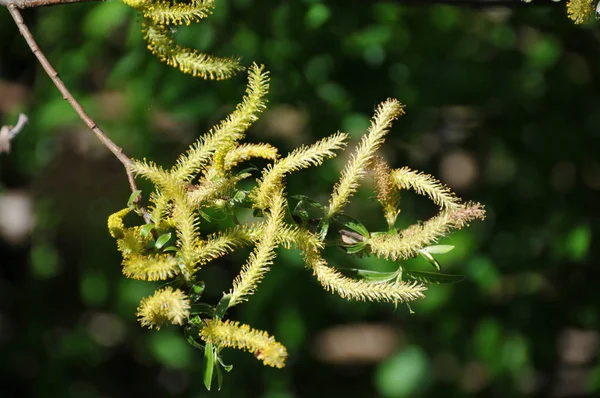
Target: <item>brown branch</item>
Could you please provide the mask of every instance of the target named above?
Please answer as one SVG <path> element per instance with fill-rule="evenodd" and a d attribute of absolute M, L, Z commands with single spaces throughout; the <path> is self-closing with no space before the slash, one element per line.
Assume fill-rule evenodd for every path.
<path fill-rule="evenodd" d="M 9 153 L 11 148 L 11 141 L 24 127 L 28 120 L 27 116 L 22 113 L 20 113 L 17 122 L 15 126 L 2 126 L 0 129 L 0 153 Z"/>
<path fill-rule="evenodd" d="M 64 4 L 68 4 L 85 2 L 98 1 L 105 1 L 103 0 L 0 0 L 0 6 L 8 7 L 12 5 L 20 9 L 48 6 Z"/>
<path fill-rule="evenodd" d="M 131 159 L 123 153 L 123 150 L 117 145 L 100 129 L 96 123 L 85 111 L 79 102 L 73 96 L 59 77 L 57 73 L 36 43 L 31 33 L 27 27 L 16 5 L 7 5 L 7 7 L 17 26 L 21 34 L 25 39 L 31 50 L 38 60 L 45 71 L 63 96 L 69 103 L 83 121 L 95 134 L 102 144 L 110 150 L 113 154 L 124 166 L 132 193 L 137 190 L 134 176 L 131 167 L 133 163 Z M 141 195 L 137 197 L 136 202 L 141 210 L 145 221 L 150 224 L 150 217 L 143 207 L 139 205 Z"/>

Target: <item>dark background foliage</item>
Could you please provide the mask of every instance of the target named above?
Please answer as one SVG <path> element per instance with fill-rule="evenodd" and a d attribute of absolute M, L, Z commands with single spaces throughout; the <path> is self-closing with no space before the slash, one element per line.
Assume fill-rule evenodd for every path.
<path fill-rule="evenodd" d="M 574 26 L 566 17 L 564 3 L 495 8 L 442 5 L 418 6 L 387 1 L 356 2 L 219 0 L 215 15 L 196 25 L 176 29 L 179 42 L 214 54 L 243 56 L 244 63 L 265 63 L 273 78 L 269 109 L 248 135 L 248 140 L 273 142 L 285 152 L 341 129 L 357 139 L 365 129 L 376 104 L 392 96 L 406 104 L 407 115 L 396 122 L 383 152 L 394 167 L 408 166 L 436 175 L 465 198 L 485 203 L 489 218 L 442 241 L 458 248 L 439 258 L 446 271 L 467 275 L 460 284 L 431 286 L 427 299 L 414 304 L 412 316 L 405 306 L 348 302 L 323 290 L 303 266 L 296 251 L 283 251 L 255 296 L 230 316 L 272 333 L 289 348 L 290 357 L 285 370 L 265 368 L 249 354 L 227 351 L 224 358 L 235 365 L 220 393 L 203 391 L 201 353 L 186 343 L 178 328 L 170 327 L 157 332 L 139 328 L 134 315 L 140 298 L 151 293 L 156 285 L 124 279 L 120 271 L 120 258 L 105 225 L 107 215 L 123 207 L 129 195 L 124 171 L 77 118 L 36 63 L 5 9 L 0 11 L 0 124 L 13 124 L 19 111 L 27 112 L 31 122 L 14 141 L 12 153 L 0 157 L 0 396 L 123 397 L 127 396 L 320 397 L 453 397 L 590 396 L 600 393 L 598 259 L 600 167 L 600 38 L 597 26 Z M 132 157 L 153 159 L 167 167 L 198 136 L 229 112 L 241 98 L 246 80 L 243 75 L 222 83 L 198 80 L 165 66 L 146 51 L 140 32 L 141 17 L 119 2 L 68 5 L 27 11 L 24 15 L 40 44 L 67 84 L 103 128 Z M 346 157 L 290 177 L 288 194 L 305 194 L 325 202 Z M 208 301 L 216 302 L 240 267 L 247 252 L 239 252 L 205 268 Z M 375 231 L 385 225 L 369 189 L 362 190 L 347 211 Z M 435 208 L 425 199 L 407 192 L 403 197 L 400 225 L 407 225 L 434 215 Z M 367 258 L 352 263 L 334 250 L 328 258 L 334 264 L 392 271 L 395 265 Z M 411 266 L 428 270 L 425 261 L 413 260 Z"/>

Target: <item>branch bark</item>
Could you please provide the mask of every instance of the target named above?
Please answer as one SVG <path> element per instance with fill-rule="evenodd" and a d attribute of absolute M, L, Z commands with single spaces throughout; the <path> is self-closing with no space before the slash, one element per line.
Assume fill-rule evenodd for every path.
<path fill-rule="evenodd" d="M 64 4 L 68 4 L 85 2 L 98 1 L 105 1 L 103 0 L 0 0 L 0 6 L 3 6 L 7 8 L 11 6 L 21 9 L 40 7 Z"/>
<path fill-rule="evenodd" d="M 121 162 L 125 169 L 132 193 L 137 190 L 135 179 L 131 167 L 133 163 L 131 159 L 125 154 L 122 149 L 117 145 L 101 130 L 93 119 L 87 114 L 82 106 L 73 96 L 59 77 L 57 73 L 43 53 L 37 44 L 25 23 L 17 6 L 11 3 L 7 8 L 15 22 L 22 36 L 24 37 L 32 52 L 36 57 L 45 71 L 63 96 L 69 103 L 79 116 L 105 147 L 109 149 L 117 159 Z M 145 221 L 150 224 L 150 217 L 143 207 L 139 206 L 142 212 Z M 137 197 L 136 204 L 141 199 L 141 195 Z M 0 0 L 1 2 L 6 0 Z"/>

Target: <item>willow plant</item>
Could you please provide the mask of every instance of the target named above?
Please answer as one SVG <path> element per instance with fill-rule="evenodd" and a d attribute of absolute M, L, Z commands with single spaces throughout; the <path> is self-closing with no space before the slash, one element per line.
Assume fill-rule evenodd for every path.
<path fill-rule="evenodd" d="M 299 249 L 307 268 L 326 290 L 351 300 L 406 303 L 423 298 L 428 283 L 455 282 L 460 276 L 442 274 L 434 255 L 450 251 L 453 246 L 433 245 L 452 230 L 467 226 L 470 221 L 484 218 L 483 206 L 477 203 L 464 202 L 433 177 L 407 168 L 393 169 L 377 154 L 394 120 L 404 114 L 404 106 L 396 99 L 388 99 L 377 106 L 369 128 L 355 146 L 326 206 L 306 196 L 292 195 L 286 190 L 286 176 L 298 170 L 320 165 L 346 147 L 349 135 L 339 132 L 284 155 L 267 143 L 243 143 L 245 133 L 265 109 L 270 77 L 263 65 L 252 64 L 249 68 L 246 94 L 234 111 L 188 148 L 168 170 L 147 159 L 133 161 L 131 171 L 153 183 L 154 189 L 149 195 L 147 211 L 135 200 L 141 191 L 132 194 L 127 207 L 109 216 L 108 227 L 123 257 L 123 274 L 130 278 L 148 281 L 164 281 L 151 297 L 143 298 L 136 313 L 142 326 L 159 329 L 166 324 L 181 325 L 190 344 L 205 351 L 205 386 L 210 389 L 215 370 L 221 385 L 222 369 L 229 370 L 220 357 L 221 349 L 228 347 L 248 351 L 268 366 L 283 368 L 287 355 L 285 347 L 265 332 L 225 319 L 227 310 L 250 299 L 275 262 L 277 247 Z M 188 24 L 210 15 L 214 0 L 194 0 L 188 4 L 141 0 L 123 0 L 144 14 L 143 33 L 150 49 L 160 60 L 191 75 L 209 79 L 225 79 L 242 70 L 238 59 L 214 57 L 177 45 L 170 34 L 169 25 Z M 250 246 L 255 248 L 218 303 L 203 302 L 202 270 L 210 263 L 237 249 Z M 323 254 L 325 247 L 338 246 L 350 256 L 370 255 L 396 262 L 421 255 L 438 269 L 433 272 L 409 270 L 399 264 L 396 271 L 387 273 L 353 269 L 340 269 L 326 260 Z M 388 230 L 378 232 L 370 231 L 359 221 L 345 214 L 344 209 L 368 174 L 372 176 Z M 401 229 L 394 227 L 400 211 L 401 190 L 412 190 L 431 199 L 440 212 L 429 220 Z M 253 176 L 253 169 L 240 169 L 240 164 L 252 158 L 262 158 L 271 162 L 257 177 L 252 190 L 240 189 L 238 183 Z M 206 235 L 206 224 L 220 223 L 209 215 L 220 212 L 220 219 L 229 218 L 232 226 Z M 240 223 L 236 214 L 245 209 L 253 209 L 256 222 Z M 125 226 L 124 217 L 132 212 L 147 217 L 138 225 Z"/>

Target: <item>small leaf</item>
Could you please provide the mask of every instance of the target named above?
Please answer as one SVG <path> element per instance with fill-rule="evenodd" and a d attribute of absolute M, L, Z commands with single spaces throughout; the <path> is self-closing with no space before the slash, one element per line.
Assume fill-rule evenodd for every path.
<path fill-rule="evenodd" d="M 419 250 L 419 253 L 428 261 L 439 271 L 441 271 L 441 266 L 439 263 L 430 253 L 423 250 Z"/>
<path fill-rule="evenodd" d="M 309 217 L 308 212 L 302 209 L 298 210 L 297 208 L 293 211 L 292 215 L 294 219 L 294 220 L 299 219 L 299 222 L 302 227 L 307 228 L 309 223 Z"/>
<path fill-rule="evenodd" d="M 316 232 L 322 241 L 324 241 L 327 235 L 327 234 L 329 227 L 329 221 L 324 219 L 323 218 L 317 227 L 317 231 Z"/>
<path fill-rule="evenodd" d="M 192 286 L 192 287 L 189 294 L 189 298 L 190 298 L 192 302 L 194 302 L 198 301 L 201 297 L 205 289 L 205 282 L 201 281 Z"/>
<path fill-rule="evenodd" d="M 226 294 L 228 295 L 224 295 L 217 305 L 215 311 L 215 317 L 219 319 L 221 319 L 225 314 L 225 313 L 229 307 L 229 305 L 231 298 L 231 294 Z"/>
<path fill-rule="evenodd" d="M 210 223 L 213 224 L 217 224 L 221 221 L 223 221 L 223 219 L 218 219 L 201 210 L 199 210 L 199 212 L 200 216 Z"/>
<path fill-rule="evenodd" d="M 217 375 L 218 391 L 220 391 L 222 387 L 223 383 L 223 375 L 222 370 L 220 366 L 217 366 L 215 367 Z"/>
<path fill-rule="evenodd" d="M 165 252 L 175 252 L 179 250 L 180 249 L 175 246 L 169 246 L 165 248 L 162 250 Z"/>
<path fill-rule="evenodd" d="M 339 270 L 344 274 L 366 280 L 370 282 L 376 283 L 380 283 L 387 282 L 397 277 L 400 271 L 388 272 L 384 272 L 368 270 L 358 269 L 346 268 Z"/>
<path fill-rule="evenodd" d="M 162 235 L 156 240 L 155 245 L 155 246 L 157 249 L 161 249 L 171 238 L 171 233 L 167 233 Z"/>
<path fill-rule="evenodd" d="M 212 382 L 214 366 L 214 352 L 213 345 L 209 343 L 205 344 L 204 361 L 204 384 L 208 391 L 210 391 Z"/>
<path fill-rule="evenodd" d="M 131 208 L 134 207 L 134 203 L 137 198 L 141 193 L 143 191 L 139 190 L 134 190 L 136 191 L 133 191 L 129 198 L 127 202 L 127 207 Z"/>
<path fill-rule="evenodd" d="M 422 282 L 427 283 L 439 284 L 450 283 L 455 283 L 461 281 L 465 277 L 462 275 L 454 275 L 435 272 L 415 271 L 411 271 L 404 269 L 404 275 L 409 278 Z"/>
<path fill-rule="evenodd" d="M 190 327 L 186 327 L 184 330 L 184 334 L 189 344 L 198 349 L 204 349 L 204 346 L 203 346 L 196 341 L 193 332 L 197 330 L 197 329 Z"/>
<path fill-rule="evenodd" d="M 452 245 L 432 245 L 434 246 L 429 246 L 422 249 L 424 251 L 431 254 L 443 254 L 447 253 L 451 251 L 456 247 Z"/>
<path fill-rule="evenodd" d="M 250 199 L 249 198 L 249 191 L 240 190 L 235 193 L 234 197 L 230 200 L 230 206 L 234 207 L 235 208 L 252 208 L 252 203 Z"/>
<path fill-rule="evenodd" d="M 226 372 L 230 372 L 232 370 L 233 366 L 234 365 L 225 365 L 221 357 L 219 356 L 217 356 L 217 359 L 219 363 L 223 368 Z"/>
<path fill-rule="evenodd" d="M 363 250 L 366 246 L 366 242 L 361 242 L 354 245 L 346 247 L 343 249 L 349 254 L 355 254 Z"/>
<path fill-rule="evenodd" d="M 155 225 L 153 224 L 145 224 L 140 230 L 140 235 L 144 238 L 146 238 L 151 232 L 155 227 Z"/>
<path fill-rule="evenodd" d="M 333 217 L 333 219 L 336 223 L 341 224 L 343 228 L 351 230 L 361 235 L 366 238 L 369 238 L 370 234 L 366 227 L 361 223 L 355 219 L 346 215 L 342 214 Z"/>
<path fill-rule="evenodd" d="M 305 211 L 308 215 L 309 221 L 313 221 L 322 219 L 325 215 L 325 207 L 311 198 L 303 195 L 296 195 L 291 198 L 299 200 L 294 209 L 293 216 L 296 211 Z"/>

